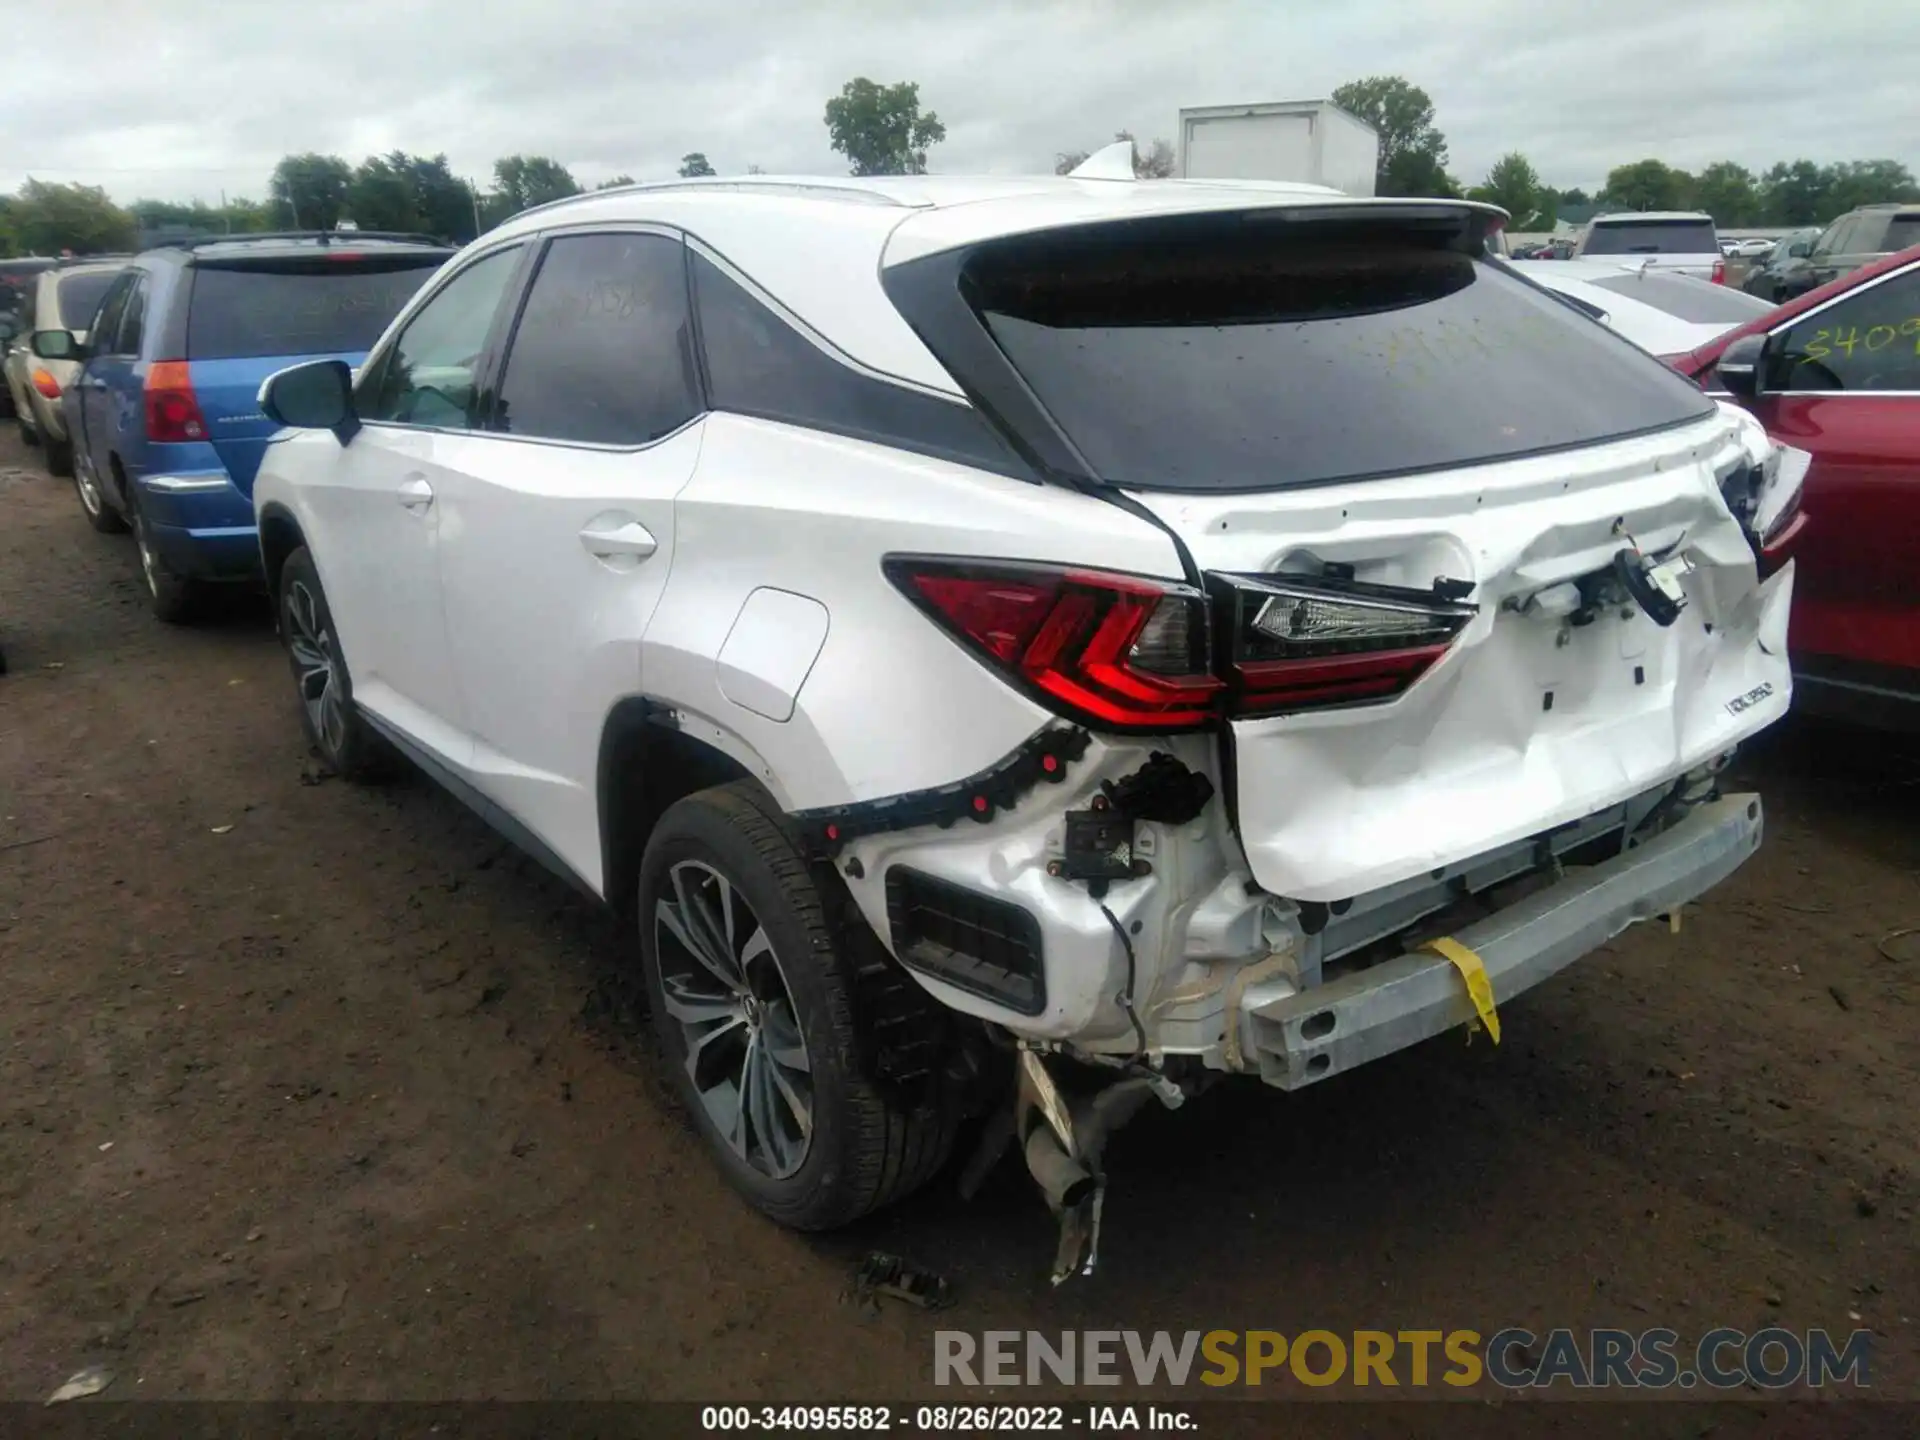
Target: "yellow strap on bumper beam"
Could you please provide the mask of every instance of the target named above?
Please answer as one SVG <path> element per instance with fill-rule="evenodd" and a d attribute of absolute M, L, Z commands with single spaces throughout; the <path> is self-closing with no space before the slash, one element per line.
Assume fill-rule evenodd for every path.
<path fill-rule="evenodd" d="M 1479 1021 L 1487 1030 L 1494 1044 L 1500 1043 L 1500 1024 L 1491 983 L 1481 959 L 1476 952 L 1450 937 L 1441 937 L 1428 942 L 1423 948 L 1448 960 L 1462 976 Z"/>

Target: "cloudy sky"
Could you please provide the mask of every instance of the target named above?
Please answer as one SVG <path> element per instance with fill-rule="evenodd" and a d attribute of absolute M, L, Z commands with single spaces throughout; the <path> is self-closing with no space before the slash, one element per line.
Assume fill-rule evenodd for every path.
<path fill-rule="evenodd" d="M 1759 170 L 1779 159 L 1895 158 L 1920 171 L 1920 4 L 1841 0 L 1338 0 L 729 0 L 62 0 L 7 28 L 11 83 L 0 87 L 0 190 L 33 176 L 103 185 L 116 199 L 263 196 L 273 163 L 286 152 L 446 151 L 457 173 L 485 179 L 497 155 L 551 154 L 586 184 L 621 173 L 668 175 L 687 150 L 703 150 L 723 174 L 757 165 L 770 172 L 845 172 L 827 144 L 821 107 L 847 78 L 912 79 L 949 129 L 931 168 L 1004 172 L 1049 168 L 1058 150 L 1093 148 L 1123 127 L 1145 139 L 1173 135 L 1180 106 L 1324 97 L 1340 82 L 1376 73 L 1404 74 L 1432 95 L 1456 176 L 1475 183 L 1502 152 L 1522 149 L 1551 184 L 1595 188 L 1612 165 L 1652 155 L 1688 168 L 1727 157 Z"/>

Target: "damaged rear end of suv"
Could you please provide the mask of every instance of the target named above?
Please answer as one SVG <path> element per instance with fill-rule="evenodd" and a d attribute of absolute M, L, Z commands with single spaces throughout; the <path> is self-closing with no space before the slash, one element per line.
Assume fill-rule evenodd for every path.
<path fill-rule="evenodd" d="M 1736 745 L 1785 712 L 1791 570 L 1758 580 L 1755 512 L 1779 512 L 1799 479 L 1763 435 L 1620 340 L 1483 258 L 1488 212 L 1457 204 L 1307 204 L 1040 228 L 917 252 L 914 221 L 895 234 L 883 283 L 917 333 L 1048 479 L 1120 507 L 1166 534 L 1178 574 L 1148 575 L 950 555 L 891 555 L 886 569 L 899 591 L 982 668 L 1059 717 L 1003 770 L 971 778 L 934 831 L 872 806 L 819 818 L 872 925 L 936 996 L 1008 1037 L 1016 1095 L 991 1126 L 969 1177 L 1006 1146 L 1021 1152 L 1063 1224 L 1055 1282 L 1095 1261 L 1107 1133 L 1150 1099 L 1173 1105 L 1223 1075 L 1298 1090 L 1458 1026 L 1500 1032 L 1499 1007 L 1641 920 L 1670 916 L 1731 873 L 1761 841 L 1761 801 L 1719 783 Z"/>
<path fill-rule="evenodd" d="M 1500 211 L 1464 202 L 1352 199 L 1318 187 L 1069 177 L 691 180 L 611 190 L 522 213 L 454 260 L 380 341 L 357 386 L 337 363 L 283 371 L 261 393 L 277 422 L 254 498 L 310 744 L 341 774 L 367 773 L 391 745 L 635 926 L 664 1064 L 721 1171 L 762 1212 L 797 1229 L 839 1226 L 928 1182 L 976 1120 L 963 1192 L 1010 1152 L 1029 1169 L 1059 1222 L 1056 1282 L 1096 1263 L 1110 1134 L 1146 1105 L 1179 1106 L 1225 1079 L 1300 1091 L 1450 1029 L 1502 1034 L 1502 1007 L 1636 922 L 1676 915 L 1755 851 L 1761 802 L 1722 787 L 1735 748 L 1786 710 L 1792 565 L 1755 557 L 1796 508 L 1806 458 L 1488 254 Z"/>

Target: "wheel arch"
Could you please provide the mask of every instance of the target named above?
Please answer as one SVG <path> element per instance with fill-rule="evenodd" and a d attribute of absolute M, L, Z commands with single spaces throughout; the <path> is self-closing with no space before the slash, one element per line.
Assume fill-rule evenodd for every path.
<path fill-rule="evenodd" d="M 287 558 L 306 541 L 297 518 L 283 504 L 271 503 L 262 508 L 259 518 L 259 543 L 268 592 L 271 597 L 278 597 L 280 577 Z"/>
<path fill-rule="evenodd" d="M 711 719 L 653 696 L 634 695 L 616 702 L 603 722 L 597 759 L 596 790 L 602 862 L 601 887 L 603 898 L 620 915 L 633 913 L 641 858 L 654 825 L 669 806 L 695 791 L 736 781 L 749 781 L 767 792 L 783 814 L 789 808 L 766 761 L 741 736 Z"/>

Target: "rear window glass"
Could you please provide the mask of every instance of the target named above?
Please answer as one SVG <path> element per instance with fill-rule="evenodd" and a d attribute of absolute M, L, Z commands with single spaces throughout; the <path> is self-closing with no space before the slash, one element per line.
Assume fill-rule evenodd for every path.
<path fill-rule="evenodd" d="M 57 287 L 57 301 L 60 318 L 66 328 L 84 330 L 89 327 L 118 272 L 68 275 L 59 280 Z"/>
<path fill-rule="evenodd" d="M 1737 290 L 1680 275 L 1643 274 L 1599 277 L 1589 281 L 1596 287 L 1634 299 L 1690 324 L 1741 324 L 1774 308 L 1763 300 Z"/>
<path fill-rule="evenodd" d="M 1889 252 L 1900 251 L 1920 242 L 1920 214 L 1902 214 L 1894 217 L 1889 226 L 1885 246 Z"/>
<path fill-rule="evenodd" d="M 1582 253 L 1590 255 L 1629 254 L 1694 255 L 1719 255 L 1715 227 L 1709 220 L 1673 220 L 1612 223 L 1593 222 Z"/>
<path fill-rule="evenodd" d="M 396 314 L 446 258 L 439 255 L 414 255 L 357 259 L 321 258 L 227 266 L 204 263 L 195 266 L 187 329 L 188 359 L 318 355 L 367 351 Z"/>
<path fill-rule="evenodd" d="M 1369 229 L 1316 242 L 1303 235 L 1252 240 L 1071 247 L 1069 240 L 1010 242 L 975 256 L 967 271 L 968 296 L 1004 353 L 1099 475 L 1116 483 L 1151 489 L 1259 490 L 1459 465 L 1578 445 L 1681 423 L 1712 410 L 1702 392 L 1617 336 L 1490 262 L 1414 235 Z"/>

